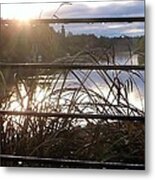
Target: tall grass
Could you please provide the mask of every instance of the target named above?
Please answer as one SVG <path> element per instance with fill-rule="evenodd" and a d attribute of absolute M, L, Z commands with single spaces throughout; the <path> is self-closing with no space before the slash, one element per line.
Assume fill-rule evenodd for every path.
<path fill-rule="evenodd" d="M 84 118 L 80 119 L 74 118 L 43 117 L 0 115 L 1 129 L 1 139 L 2 153 L 6 154 L 23 155 L 45 157 L 57 157 L 67 159 L 79 159 L 105 161 L 113 161 L 137 163 L 144 163 L 144 124 L 140 122 L 116 121 L 112 122 L 112 120 Z M 4 94 L 1 103 L 1 109 L 6 110 L 45 112 L 85 113 L 118 115 L 139 116 L 144 116 L 144 107 L 139 108 L 130 101 L 130 96 L 134 91 L 138 95 L 143 107 L 142 93 L 137 81 L 144 85 L 144 75 L 140 72 L 131 70 L 126 72 L 119 70 L 112 71 L 94 70 L 43 70 L 39 69 L 36 73 L 24 74 L 20 70 L 14 74 L 11 88 L 9 88 L 9 95 Z M 68 63 L 84 63 L 89 61 L 90 64 L 100 64 L 99 58 L 94 51 L 83 51 L 65 59 L 69 59 Z M 4 72 L 0 71 L 1 84 L 5 91 L 7 87 Z M 110 64 L 111 55 L 105 52 L 103 56 L 107 58 L 104 63 Z M 65 58 L 55 61 L 63 63 Z"/>

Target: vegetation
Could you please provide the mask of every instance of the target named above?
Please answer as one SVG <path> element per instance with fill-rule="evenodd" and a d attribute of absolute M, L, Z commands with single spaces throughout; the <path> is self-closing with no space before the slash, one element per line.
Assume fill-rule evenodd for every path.
<path fill-rule="evenodd" d="M 66 35 L 62 28 L 62 32 L 56 32 L 53 28 L 48 25 L 44 24 L 40 25 L 35 25 L 15 23 L 16 24 L 8 24 L 10 25 L 4 24 L 2 26 L 2 41 L 0 49 L 1 49 L 0 54 L 0 60 L 6 62 L 36 62 L 40 61 L 47 62 L 53 62 L 54 59 L 65 57 L 63 56 L 70 55 L 72 56 L 81 51 L 85 50 L 90 51 L 100 49 L 100 53 L 98 50 L 98 55 L 102 55 L 106 52 L 111 54 L 111 56 L 115 56 L 114 52 L 125 51 L 131 51 L 134 55 L 134 53 L 143 54 L 144 58 L 144 37 L 126 37 L 126 36 L 110 38 L 101 36 L 102 37 L 98 37 L 93 34 L 91 35 L 82 34 L 80 35 L 73 35 L 71 32 Z M 38 58 L 41 57 L 41 60 Z"/>
<path fill-rule="evenodd" d="M 1 136 L 2 152 L 4 154 L 25 155 L 29 156 L 46 157 L 69 159 L 94 160 L 99 161 L 112 161 L 131 163 L 144 163 L 144 124 L 141 122 L 117 121 L 117 118 L 114 122 L 104 119 L 98 119 L 84 118 L 80 119 L 76 118 L 62 118 L 23 116 L 15 116 L 1 116 L 1 126 L 3 127 Z M 43 83 L 40 82 L 39 74 L 32 78 L 28 77 L 20 77 L 20 73 L 15 76 L 14 87 L 10 93 L 10 99 L 3 103 L 2 104 L 3 109 L 7 109 L 11 108 L 14 102 L 18 102 L 18 106 L 13 108 L 16 110 L 32 110 L 36 112 L 79 113 L 112 114 L 110 115 L 129 115 L 134 116 L 139 115 L 143 116 L 144 112 L 129 102 L 128 95 L 136 85 L 134 81 L 134 75 L 141 81 L 143 80 L 143 76 L 138 72 L 126 72 L 127 80 L 121 79 L 122 71 L 115 71 L 112 77 L 108 72 L 100 71 L 84 71 L 80 70 L 79 72 L 73 71 L 59 71 L 54 72 L 53 79 L 50 75 L 43 79 Z M 103 84 L 107 91 L 103 91 L 103 87 L 99 86 L 92 78 L 91 73 L 94 73 L 99 79 L 101 78 L 100 84 Z M 3 164 L 9 166 L 18 164 L 11 162 L 4 161 Z M 68 83 L 69 77 L 74 76 L 73 82 Z M 23 162 L 23 166 L 28 166 L 29 164 Z M 44 93 L 40 100 L 37 98 Z M 38 86 L 39 88 L 39 92 L 37 92 Z M 96 63 L 93 58 L 93 63 Z M 95 87 L 93 90 L 91 86 Z M 89 82 L 90 86 L 87 85 Z"/>
<path fill-rule="evenodd" d="M 125 72 L 120 70 L 114 71 L 92 70 L 57 70 L 49 69 L 45 70 L 39 69 L 36 70 L 30 69 L 24 71 L 19 69 L 9 70 L 0 69 L 0 98 L 1 96 L 0 105 L 2 110 L 25 111 L 63 113 L 70 113 L 109 114 L 115 116 L 119 115 L 130 116 L 144 116 L 144 107 L 140 108 L 130 102 L 130 94 L 136 92 L 142 104 L 140 88 L 137 81 L 144 84 L 144 77 L 141 71 L 129 71 Z M 125 121 L 106 119 L 102 118 L 98 119 L 86 118 L 66 118 L 26 116 L 2 115 L 0 117 L 2 154 L 6 154 L 30 156 L 59 158 L 64 159 L 89 160 L 102 162 L 119 162 L 144 164 L 144 126 L 143 122 L 135 121 L 131 122 L 127 119 Z M 5 26 L 1 27 L 4 34 L 0 53 L 2 62 L 39 62 L 38 55 L 42 55 L 43 62 L 64 63 L 86 63 L 99 65 L 103 63 L 110 64 L 115 62 L 116 52 L 122 47 L 130 52 L 133 48 L 132 44 L 128 44 L 125 38 L 109 38 L 101 37 L 99 38 L 94 35 L 74 35 L 65 36 L 61 33 L 57 33 L 51 28 L 44 25 L 37 27 L 21 26 L 20 24 Z M 2 165 L 11 166 L 29 166 L 30 164 L 23 162 L 2 161 Z M 138 41 L 135 37 L 129 41 Z M 121 42 L 119 46 L 115 43 Z M 40 166 L 38 163 L 33 166 Z M 143 40 L 139 42 L 143 45 Z M 100 80 L 98 82 L 95 77 Z"/>

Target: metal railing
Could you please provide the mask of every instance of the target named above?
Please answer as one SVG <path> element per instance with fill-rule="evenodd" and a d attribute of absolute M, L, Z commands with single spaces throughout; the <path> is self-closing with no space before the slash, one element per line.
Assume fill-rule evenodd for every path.
<path fill-rule="evenodd" d="M 144 170 L 145 168 L 143 164 L 132 164 L 128 163 L 112 162 L 100 162 L 94 161 L 76 160 L 69 160 L 54 158 L 42 158 L 26 156 L 21 156 L 5 155 L 1 154 L 0 157 L 1 159 L 6 160 L 6 161 L 12 159 L 10 160 L 17 161 L 19 164 L 20 166 L 21 162 L 23 163 L 27 162 L 28 163 L 38 163 L 38 161 L 41 165 L 42 163 L 48 165 L 46 166 L 53 164 L 53 167 L 58 167 L 65 168 L 69 167 L 76 168 L 90 168 L 109 169 L 122 169 L 139 170 Z"/>
<path fill-rule="evenodd" d="M 121 23 L 125 22 L 129 23 L 138 22 L 144 22 L 145 18 L 143 17 L 116 17 L 112 18 L 108 17 L 110 18 L 106 17 L 108 18 L 73 18 L 61 19 L 63 18 L 59 19 L 40 19 L 30 20 L 29 23 L 36 24 L 40 23 L 38 24 L 44 23 L 44 24 L 61 23 L 65 24 L 72 23 L 92 23 L 90 24 L 95 23 L 114 23 L 114 22 L 116 23 L 121 22 Z M 4 24 L 11 24 L 19 21 L 17 20 L 2 20 L 1 23 Z"/>
<path fill-rule="evenodd" d="M 143 71 L 145 70 L 145 66 L 141 65 L 101 65 L 83 64 L 69 64 L 51 63 L 0 63 L 0 68 L 6 69 L 7 68 L 15 69 L 22 68 L 22 69 L 24 68 L 33 69 L 31 68 L 42 69 L 55 69 L 66 70 L 64 69 L 71 70 L 76 70 L 80 69 L 87 70 L 119 70 L 124 71 L 139 70 Z"/>
<path fill-rule="evenodd" d="M 25 156 L 17 156 L 4 154 L 0 154 L 1 161 L 9 161 L 18 162 L 22 161 L 22 162 L 46 164 L 46 165 L 53 164 L 53 167 L 73 167 L 90 168 L 88 167 L 95 168 L 118 169 L 130 169 L 141 170 L 145 169 L 145 164 L 136 164 L 112 162 L 99 162 L 93 161 L 73 160 L 69 160 L 53 158 L 45 158 Z M 0 69 L 5 69 L 9 68 L 13 69 L 24 68 L 58 69 L 62 69 L 73 70 L 77 69 L 94 70 L 105 70 L 103 71 L 112 70 L 119 70 L 126 71 L 139 70 L 144 71 L 146 66 L 123 65 L 101 65 L 79 64 L 65 64 L 39 63 L 0 63 Z M 49 117 L 73 118 L 87 118 L 107 120 L 107 119 L 114 120 L 119 120 L 144 123 L 145 119 L 145 116 L 123 116 L 119 115 L 117 116 L 101 114 L 78 114 L 56 113 L 50 113 L 34 112 L 28 111 L 22 112 L 14 111 L 0 110 L 0 117 L 4 115 L 19 115 L 26 116 Z M 29 22 L 34 24 L 47 23 L 45 24 L 56 23 L 102 23 L 129 22 L 127 23 L 142 22 L 146 21 L 144 17 L 116 17 L 112 18 L 108 17 L 109 18 L 78 18 L 70 19 L 72 18 L 66 19 L 34 19 Z M 5 20 L 0 17 L 0 26 L 3 24 L 8 24 L 15 23 L 17 20 Z M 8 3 L 0 3 L 0 16 L 1 12 L 2 5 Z M 28 2 L 31 3 L 36 3 L 34 2 Z M 37 3 L 42 3 L 41 1 Z M 0 35 L 1 37 L 1 30 Z"/>

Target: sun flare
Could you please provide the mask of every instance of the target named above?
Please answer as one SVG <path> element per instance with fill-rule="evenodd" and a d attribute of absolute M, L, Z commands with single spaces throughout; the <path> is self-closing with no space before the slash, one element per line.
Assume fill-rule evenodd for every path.
<path fill-rule="evenodd" d="M 2 18 L 7 19 L 14 19 L 24 21 L 28 21 L 32 19 L 45 18 L 47 18 L 46 15 L 48 11 L 50 15 L 51 14 L 56 11 L 56 10 L 60 5 L 60 3 L 54 3 L 50 4 L 46 3 L 44 4 L 3 4 L 1 8 L 1 14 Z"/>

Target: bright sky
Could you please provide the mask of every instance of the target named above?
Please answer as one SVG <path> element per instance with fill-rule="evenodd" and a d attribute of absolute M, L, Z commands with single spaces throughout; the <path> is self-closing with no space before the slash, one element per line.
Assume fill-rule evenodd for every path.
<path fill-rule="evenodd" d="M 30 4 L 3 4 L 1 8 L 1 14 L 2 18 L 9 19 L 14 19 L 27 20 L 35 18 L 57 18 L 55 17 L 62 18 L 79 18 L 86 17 L 84 18 L 95 17 L 125 17 L 144 16 L 144 2 L 140 0 L 129 0 L 127 1 L 123 0 L 117 1 L 119 0 L 110 1 L 106 0 L 97 2 L 83 2 L 80 0 L 78 2 L 75 0 L 71 0 L 71 3 L 67 3 L 70 1 L 62 0 L 57 0 L 53 1 L 58 3 L 52 3 Z M 133 25 L 132 23 L 130 24 L 106 24 L 102 27 L 98 25 L 94 26 L 92 24 L 91 28 L 87 25 L 82 27 L 80 26 L 75 26 L 73 27 L 68 25 L 66 28 L 69 27 L 67 30 L 77 34 L 83 33 L 82 30 L 88 34 L 93 32 L 99 35 L 103 33 L 103 30 L 106 35 L 113 36 L 114 34 L 118 36 L 122 34 L 135 35 L 140 35 L 144 34 L 144 24 L 141 23 Z M 47 2 L 53 2 L 46 0 L 34 0 L 30 1 L 26 0 L 0 0 L 0 2 L 4 3 L 11 2 L 11 3 L 16 2 Z M 63 2 L 68 2 L 62 4 Z"/>
<path fill-rule="evenodd" d="M 12 18 L 25 20 L 27 19 L 36 18 L 40 16 L 40 14 L 41 14 L 52 11 L 51 12 L 51 14 L 56 11 L 59 7 L 62 1 L 60 0 L 56 0 L 58 1 L 53 1 L 54 2 L 52 3 L 29 4 L 6 4 L 2 5 L 2 17 L 7 18 Z M 85 2 L 82 2 L 82 5 L 84 5 L 88 7 L 93 9 L 99 7 L 100 5 L 105 6 L 109 4 L 109 2 L 104 2 L 106 3 L 100 2 L 93 2 L 89 3 Z M 31 1 L 17 0 L 11 0 L 3 1 L 5 0 L 0 0 L 0 2 L 4 3 L 23 2 L 29 2 Z M 74 0 L 71 1 L 75 3 L 64 3 L 63 8 L 62 6 L 59 10 L 60 12 L 60 9 L 64 9 L 65 6 L 74 5 L 79 4 L 80 1 L 77 2 Z M 38 2 L 36 1 L 43 2 L 53 2 L 51 1 L 45 0 L 40 0 L 42 1 L 37 0 L 33 0 L 33 2 Z M 54 3 L 55 2 L 57 3 Z"/>
<path fill-rule="evenodd" d="M 58 3 L 48 3 L 42 4 L 44 3 L 38 4 L 6 4 L 8 5 L 4 4 L 2 6 L 2 10 L 1 15 L 3 18 L 7 18 L 24 19 L 36 18 L 43 14 L 46 14 L 46 12 L 51 12 L 51 14 L 55 12 L 59 7 L 61 3 L 59 2 L 64 2 L 61 0 L 53 1 Z M 117 6 L 113 8 L 115 9 L 119 4 L 124 5 L 126 5 L 133 2 L 131 0 L 125 1 L 122 0 L 118 1 L 107 1 L 109 0 L 87 3 L 89 2 L 84 2 L 78 3 L 81 1 L 70 0 L 74 3 L 64 3 L 59 10 L 58 13 L 61 11 L 62 13 L 66 8 L 69 12 L 70 11 L 77 9 L 79 11 L 79 15 L 81 13 L 84 13 L 84 9 L 80 9 L 82 10 L 80 12 L 79 7 L 80 5 L 84 7 L 84 6 L 92 10 L 92 14 L 94 14 L 94 16 L 96 12 L 94 10 L 100 7 L 105 7 L 115 3 L 116 5 Z M 22 0 L 0 0 L 1 3 L 5 3 L 22 2 L 32 2 L 33 1 Z M 39 2 L 46 2 L 49 0 L 42 0 Z M 34 3 L 40 0 L 33 0 Z M 53 2 L 52 1 L 48 1 L 51 2 Z"/>
<path fill-rule="evenodd" d="M 53 11 L 57 9 L 59 7 L 60 3 L 56 3 L 48 4 L 47 3 L 43 4 L 42 3 L 40 4 L 6 4 L 2 5 L 2 9 L 1 16 L 4 18 L 12 18 L 16 19 L 25 20 L 36 18 L 40 18 L 39 17 L 43 10 L 44 11 Z M 6 2 L 23 2 L 18 0 L 16 1 L 10 0 Z"/>

